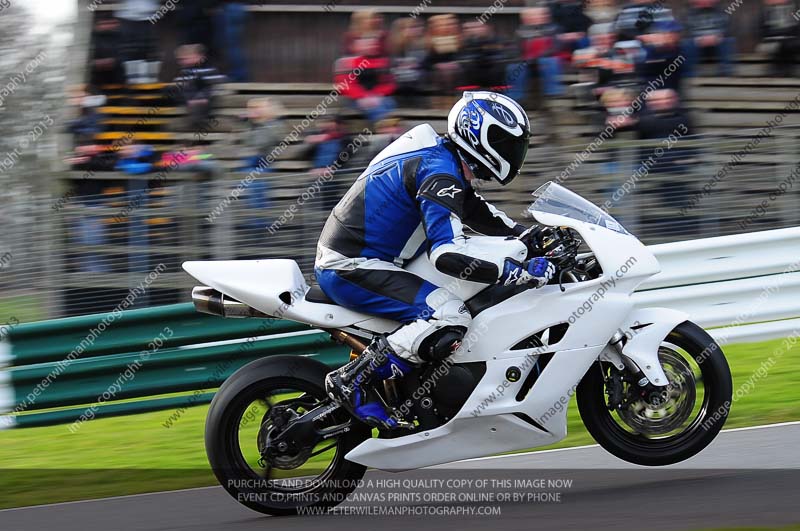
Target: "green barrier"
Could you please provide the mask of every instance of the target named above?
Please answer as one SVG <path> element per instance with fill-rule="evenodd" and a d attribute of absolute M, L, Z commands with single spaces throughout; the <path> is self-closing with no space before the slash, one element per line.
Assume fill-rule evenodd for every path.
<path fill-rule="evenodd" d="M 129 352 L 143 348 L 167 326 L 174 334 L 164 342 L 166 347 L 195 344 L 200 336 L 205 341 L 221 341 L 257 335 L 269 335 L 310 329 L 307 325 L 278 319 L 226 319 L 221 317 L 197 313 L 191 304 L 178 304 L 148 309 L 141 309 L 122 312 L 60 319 L 19 325 L 11 330 L 8 336 L 8 342 L 11 346 L 11 365 L 31 364 L 60 361 L 72 352 L 82 358 Z"/>
<path fill-rule="evenodd" d="M 85 359 L 78 359 L 62 363 L 50 363 L 12 368 L 8 370 L 16 387 L 26 384 L 35 385 L 51 375 L 58 374 L 58 380 L 68 380 L 73 378 L 97 375 L 121 374 L 129 367 L 133 373 L 148 368 L 178 366 L 190 370 L 197 370 L 199 366 L 240 354 L 245 356 L 250 352 L 254 352 L 262 356 L 282 354 L 294 354 L 313 353 L 315 349 L 325 348 L 334 345 L 327 334 L 321 332 L 254 341 L 239 340 L 239 342 L 220 345 L 214 344 L 207 346 L 194 345 L 168 349 L 149 350 Z"/>
<path fill-rule="evenodd" d="M 15 327 L 5 344 L 9 368 L 0 371 L 0 427 L 27 427 L 73 422 L 77 419 L 130 414 L 179 407 L 180 396 L 154 400 L 147 397 L 167 394 L 215 389 L 240 366 L 262 357 L 283 354 L 311 356 L 331 366 L 339 366 L 347 360 L 349 349 L 333 343 L 327 334 L 299 323 L 274 319 L 229 319 L 196 313 L 190 303 L 161 307 L 24 324 Z M 76 348 L 82 341 L 85 346 L 77 356 Z"/>
<path fill-rule="evenodd" d="M 67 373 L 55 380 L 48 388 L 32 401 L 27 398 L 37 383 L 15 383 L 17 404 L 31 404 L 24 409 L 27 411 L 95 402 L 102 399 L 106 400 L 135 398 L 177 392 L 217 387 L 233 372 L 246 363 L 269 355 L 286 354 L 313 354 L 324 362 L 334 363 L 345 359 L 346 354 L 341 347 L 331 343 L 323 347 L 307 342 L 299 344 L 294 349 L 276 348 L 267 344 L 263 348 L 255 347 L 246 351 L 222 347 L 216 347 L 173 355 L 169 353 L 165 361 L 157 354 L 143 364 L 139 370 L 130 372 L 131 378 L 126 378 L 122 371 L 115 366 L 105 371 L 96 371 L 92 374 L 67 377 Z"/>

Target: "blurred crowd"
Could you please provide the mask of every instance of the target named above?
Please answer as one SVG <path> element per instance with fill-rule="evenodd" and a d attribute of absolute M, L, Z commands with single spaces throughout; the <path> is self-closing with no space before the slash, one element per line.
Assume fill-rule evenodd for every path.
<path fill-rule="evenodd" d="M 176 2 L 163 5 L 159 0 L 122 0 L 115 3 L 118 7 L 112 11 L 97 12 L 94 23 L 91 84 L 96 85 L 126 83 L 131 84 L 152 83 L 158 81 L 163 55 L 158 37 L 158 23 L 165 15 L 165 7 L 172 6 L 179 33 L 180 45 L 202 45 L 204 59 L 224 70 L 230 80 L 237 82 L 247 81 L 249 76 L 242 43 L 247 15 L 245 3 L 225 0 L 193 0 L 189 2 Z"/>
<path fill-rule="evenodd" d="M 457 18 L 454 14 L 436 14 L 424 20 L 420 17 L 400 17 L 387 26 L 383 15 L 369 10 L 354 12 L 342 44 L 343 58 L 336 62 L 336 78 L 354 106 L 374 121 L 390 113 L 395 106 L 417 107 L 423 105 L 446 107 L 461 90 L 482 88 L 503 91 L 531 108 L 547 110 L 547 100 L 567 94 L 575 96 L 584 107 L 604 110 L 609 114 L 649 83 L 658 82 L 656 88 L 673 90 L 672 101 L 681 101 L 683 79 L 695 75 L 700 67 L 712 75 L 726 76 L 732 73 L 736 44 L 725 9 L 730 7 L 717 0 L 691 0 L 681 20 L 660 0 L 633 0 L 624 4 L 609 0 L 551 0 L 536 2 L 522 10 L 515 34 L 498 34 L 490 17 Z M 762 48 L 771 56 L 772 76 L 792 76 L 800 35 L 800 20 L 792 0 L 763 0 L 760 25 Z M 362 72 L 354 83 L 344 83 L 345 75 L 358 67 Z"/>
<path fill-rule="evenodd" d="M 289 112 L 276 97 L 257 96 L 245 101 L 239 116 L 216 112 L 223 81 L 248 82 L 250 74 L 243 44 L 247 11 L 243 2 L 208 0 L 175 3 L 178 42 L 174 49 L 175 76 L 162 72 L 167 46 L 161 42 L 152 18 L 166 16 L 159 0 L 121 0 L 113 11 L 95 13 L 88 83 L 73 88 L 70 98 L 77 115 L 70 123 L 74 146 L 67 163 L 83 172 L 115 171 L 132 176 L 126 184 L 95 177 L 77 180 L 72 194 L 97 196 L 98 215 L 82 217 L 75 242 L 85 244 L 104 243 L 115 237 L 113 228 L 135 216 L 135 209 L 147 204 L 162 205 L 173 200 L 164 186 L 173 171 L 191 172 L 194 179 L 215 180 L 231 172 L 266 177 L 277 170 L 308 170 L 318 180 L 335 165 L 337 174 L 361 167 L 407 129 L 395 109 L 432 109 L 445 111 L 463 90 L 484 89 L 506 92 L 540 117 L 579 109 L 593 118 L 598 131 L 613 123 L 613 134 L 627 133 L 643 140 L 672 139 L 660 159 L 644 168 L 644 172 L 680 174 L 697 162 L 695 151 L 673 145 L 673 139 L 695 132 L 683 102 L 685 78 L 699 74 L 725 76 L 733 74 L 736 41 L 720 0 L 692 0 L 679 18 L 660 0 L 633 0 L 624 4 L 609 0 L 554 0 L 534 2 L 520 11 L 518 22 L 496 30 L 494 18 L 441 14 L 396 17 L 390 22 L 379 11 L 356 10 L 343 34 L 331 74 L 339 102 L 301 129 L 290 127 Z M 762 50 L 771 56 L 771 75 L 792 75 L 800 37 L 800 23 L 791 0 L 763 0 L 760 23 Z M 267 222 L 273 198 L 269 178 L 249 179 L 237 202 L 251 213 L 239 220 L 234 230 L 257 235 Z M 174 130 L 175 119 L 150 110 L 167 105 L 182 108 L 189 140 L 157 143 L 140 133 Z M 321 184 L 319 209 L 329 210 L 338 198 L 337 179 L 324 178 Z M 160 81 L 172 81 L 156 92 L 156 100 L 134 99 L 137 90 Z M 668 179 L 670 186 L 660 191 L 662 205 L 674 202 L 681 179 Z M 372 132 L 368 143 L 353 151 L 351 140 L 364 125 Z M 148 110 L 130 115 L 104 112 L 110 104 Z M 626 172 L 613 160 L 601 171 L 615 175 Z M 86 270 L 102 269 L 103 260 L 87 258 Z M 208 133 L 224 130 L 224 142 L 209 142 Z M 110 226 L 106 221 L 108 205 L 120 209 Z M 641 149 L 640 161 L 653 160 L 653 147 Z M 126 240 L 139 233 L 128 227 L 120 237 Z M 536 134 L 554 135 L 556 128 L 543 127 Z M 220 158 L 221 145 L 234 146 Z M 609 189 L 611 205 L 617 200 Z M 117 137 L 102 136 L 116 130 Z M 630 111 L 637 98 L 641 105 Z M 649 85 L 647 98 L 640 97 Z"/>
<path fill-rule="evenodd" d="M 492 16 L 434 14 L 423 18 L 417 12 L 391 20 L 371 9 L 354 10 L 339 45 L 339 57 L 333 65 L 333 81 L 347 111 L 362 118 L 378 136 L 380 145 L 394 138 L 402 129 L 395 112 L 397 108 L 447 109 L 462 90 L 485 89 L 505 92 L 530 109 L 548 115 L 558 101 L 570 96 L 570 105 L 594 116 L 599 127 L 613 122 L 615 132 L 635 131 L 643 138 L 659 138 L 675 121 L 690 126 L 683 104 L 684 80 L 703 70 L 706 75 L 728 76 L 733 73 L 736 42 L 726 13 L 732 6 L 719 0 L 690 0 L 680 18 L 661 0 L 543 0 L 530 2 L 520 12 L 516 29 L 498 32 Z M 164 16 L 167 5 L 155 0 L 120 0 L 115 10 L 95 14 L 89 83 L 75 89 L 72 100 L 80 110 L 71 125 L 76 149 L 70 161 L 75 167 L 135 172 L 152 171 L 176 159 L 176 152 L 159 153 L 148 146 L 131 142 L 110 154 L 93 141 L 105 129 L 97 110 L 107 103 L 102 87 L 149 84 L 159 80 L 163 54 L 154 22 Z M 243 42 L 248 11 L 244 2 L 217 0 L 198 0 L 171 4 L 181 41 L 174 54 L 179 70 L 166 94 L 171 103 L 185 107 L 191 131 L 208 131 L 220 82 L 247 82 L 250 78 Z M 761 0 L 760 49 L 771 56 L 771 75 L 791 77 L 800 44 L 800 21 L 793 0 Z M 241 171 L 271 171 L 256 162 L 273 151 L 287 133 L 282 121 L 285 111 L 278 101 L 259 96 L 248 103 L 243 118 Z M 319 119 L 304 133 L 305 155 L 318 173 L 337 159 L 349 131 L 340 110 Z M 651 94 L 632 114 L 629 109 L 648 86 Z"/>
<path fill-rule="evenodd" d="M 218 84 L 227 81 L 247 82 L 248 76 L 242 45 L 246 12 L 244 3 L 224 0 L 163 3 L 158 0 L 120 0 L 113 10 L 98 12 L 94 16 L 88 82 L 72 88 L 70 101 L 78 110 L 68 127 L 73 134 L 73 151 L 67 161 L 73 169 L 88 171 L 116 170 L 133 175 L 141 175 L 168 169 L 200 170 L 212 176 L 218 172 L 202 140 L 214 126 L 212 115 Z M 144 106 L 148 100 L 125 97 L 125 87 L 143 88 L 159 82 L 163 77 L 161 70 L 165 48 L 159 40 L 156 22 L 174 9 L 179 33 L 179 43 L 174 52 L 177 74 L 161 92 L 152 94 L 154 103 L 146 107 L 146 116 L 128 120 L 101 114 L 101 110 L 113 96 L 115 105 Z M 176 145 L 167 150 L 156 150 L 153 146 L 138 142 L 136 133 L 157 130 L 165 120 L 159 112 L 166 104 L 186 108 L 187 130 L 194 131 L 197 141 Z M 116 125 L 126 126 L 128 134 L 109 145 L 98 141 L 98 135 Z M 81 182 L 81 193 L 97 193 L 104 183 Z"/>
<path fill-rule="evenodd" d="M 319 184 L 319 211 L 327 211 L 337 202 L 342 183 L 409 127 L 399 119 L 410 109 L 429 109 L 420 118 L 441 117 L 463 90 L 488 89 L 509 94 L 540 119 L 534 134 L 555 137 L 557 128 L 547 126 L 549 117 L 578 110 L 589 116 L 599 132 L 613 123 L 613 134 L 655 142 L 633 148 L 634 160 L 611 157 L 596 170 L 611 176 L 607 207 L 617 206 L 619 188 L 647 173 L 662 173 L 662 187 L 655 189 L 658 204 L 668 207 L 690 192 L 686 180 L 669 176 L 688 175 L 698 159 L 696 151 L 675 145 L 678 138 L 695 132 L 683 102 L 685 79 L 696 75 L 727 76 L 734 74 L 737 44 L 728 13 L 737 0 L 691 0 L 678 15 L 661 0 L 532 0 L 513 17 L 418 13 L 389 15 L 368 9 L 354 10 L 338 44 L 330 71 L 337 101 L 298 129 L 310 107 L 290 112 L 278 97 L 236 95 L 239 113 L 218 112 L 225 82 L 249 82 L 257 68 L 270 68 L 246 57 L 244 42 L 249 14 L 244 1 L 197 0 L 167 3 L 157 0 L 118 0 L 113 9 L 95 12 L 87 83 L 71 89 L 73 149 L 67 161 L 73 169 L 86 172 L 69 194 L 94 196 L 73 235 L 75 244 L 93 245 L 120 240 L 141 246 L 158 241 L 158 234 L 174 234 L 173 219 L 160 215 L 146 221 L 135 213 L 140 206 L 172 204 L 176 199 L 165 185 L 172 171 L 190 172 L 193 179 L 216 180 L 238 171 L 235 204 L 247 208 L 225 239 L 261 241 L 276 195 L 270 189 L 276 171 L 292 171 Z M 760 0 L 759 39 L 772 76 L 792 76 L 800 46 L 800 17 L 793 0 Z M 110 267 L 101 254 L 83 255 L 81 270 L 103 272 Z M 172 16 L 177 28 L 177 43 L 159 34 L 159 19 Z M 676 234 L 695 231 L 696 220 L 687 215 L 670 228 Z M 208 187 L 208 212 L 222 200 L 216 187 Z M 129 175 L 129 180 L 101 179 L 97 171 L 114 171 Z M 355 149 L 352 139 L 368 127 L 369 141 Z M 181 117 L 159 112 L 165 107 L 178 107 Z M 347 175 L 339 181 L 329 177 L 332 168 Z M 107 106 L 135 108 L 133 112 L 108 111 Z M 161 141 L 158 132 L 174 135 Z"/>

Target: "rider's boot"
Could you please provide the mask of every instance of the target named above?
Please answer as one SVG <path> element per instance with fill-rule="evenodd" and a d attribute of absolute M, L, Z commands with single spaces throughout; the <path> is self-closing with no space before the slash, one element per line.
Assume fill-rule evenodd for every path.
<path fill-rule="evenodd" d="M 380 336 L 373 341 L 362 354 L 342 367 L 329 373 L 324 381 L 327 394 L 342 405 L 354 416 L 370 426 L 391 429 L 411 426 L 411 424 L 389 413 L 381 399 L 369 391 L 369 384 L 375 381 L 380 381 L 392 378 L 401 378 L 407 375 L 414 367 L 410 362 L 398 356 L 384 337 Z"/>

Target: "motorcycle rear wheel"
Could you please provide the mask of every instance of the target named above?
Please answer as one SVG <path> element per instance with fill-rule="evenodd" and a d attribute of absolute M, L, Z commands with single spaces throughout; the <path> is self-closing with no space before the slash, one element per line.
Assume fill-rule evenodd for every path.
<path fill-rule="evenodd" d="M 352 449 L 372 435 L 369 427 L 355 420 L 350 422 L 348 431 L 319 441 L 311 448 L 303 448 L 303 440 L 291 440 L 281 453 L 270 440 L 276 426 L 328 402 L 323 384 L 325 375 L 330 369 L 322 363 L 301 356 L 275 356 L 254 361 L 238 370 L 222 385 L 211 404 L 206 421 L 205 436 L 206 452 L 213 471 L 223 488 L 239 502 L 253 510 L 272 515 L 318 514 L 341 503 L 358 485 L 366 470 L 364 466 L 346 460 L 344 456 Z M 315 428 L 342 425 L 350 420 L 347 413 L 339 409 L 314 421 Z"/>
<path fill-rule="evenodd" d="M 696 324 L 686 321 L 671 331 L 659 349 L 659 357 L 671 383 L 661 397 L 645 398 L 627 403 L 624 408 L 611 408 L 608 401 L 614 368 L 606 363 L 596 362 L 585 375 L 577 389 L 577 402 L 582 421 L 595 440 L 607 451 L 623 460 L 640 465 L 659 466 L 677 463 L 697 454 L 713 440 L 722 428 L 729 412 L 732 393 L 732 381 L 729 366 L 721 349 L 707 332 Z"/>

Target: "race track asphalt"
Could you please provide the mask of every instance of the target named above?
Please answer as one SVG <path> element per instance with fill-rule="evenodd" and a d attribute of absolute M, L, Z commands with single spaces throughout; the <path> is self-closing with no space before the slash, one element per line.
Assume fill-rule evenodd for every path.
<path fill-rule="evenodd" d="M 468 531 L 473 530 L 628 530 L 671 531 L 734 527 L 768 528 L 800 523 L 800 422 L 723 432 L 704 452 L 678 465 L 654 469 L 628 465 L 594 446 L 465 461 L 416 471 L 399 473 L 368 472 L 369 486 L 356 492 L 413 492 L 407 485 L 430 485 L 449 480 L 465 485 L 420 491 L 439 492 L 440 499 L 399 502 L 348 502 L 338 515 L 275 518 L 260 515 L 240 505 L 219 487 L 212 487 L 15 509 L 0 511 L 0 530 L 18 531 L 145 531 L 184 530 L 188 531 L 313 530 L 331 531 L 361 529 L 381 531 L 419 531 L 425 529 Z M 535 489 L 495 487 L 502 480 L 530 482 L 554 480 L 556 487 L 537 490 L 548 495 L 532 496 Z M 380 506 L 402 514 L 355 516 L 352 512 Z M 525 492 L 522 500 L 487 500 L 486 496 L 501 496 L 500 492 Z M 397 488 L 370 488 L 381 479 L 395 480 Z M 495 513 L 491 516 L 473 514 L 480 509 Z"/>

